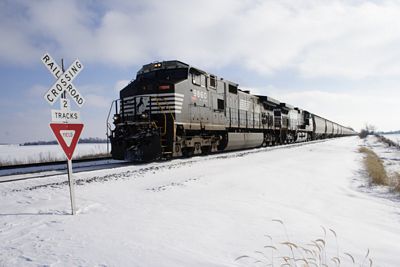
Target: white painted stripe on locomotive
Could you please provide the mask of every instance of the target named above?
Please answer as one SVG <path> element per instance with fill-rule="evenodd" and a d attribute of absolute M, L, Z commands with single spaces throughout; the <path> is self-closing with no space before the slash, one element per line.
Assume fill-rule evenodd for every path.
<path fill-rule="evenodd" d="M 176 109 L 177 110 L 181 110 L 182 108 L 182 106 L 166 106 L 164 107 L 151 107 L 151 110 L 152 112 L 158 110 L 172 110 Z M 130 112 L 134 112 L 134 108 L 128 108 L 124 110 L 126 112 L 124 113 Z M 150 107 L 146 107 L 145 111 L 149 111 L 150 109 Z"/>
<path fill-rule="evenodd" d="M 169 110 L 167 111 L 164 110 L 160 111 L 152 111 L 152 114 L 161 114 L 165 113 L 163 114 L 175 113 L 180 114 L 181 112 L 181 110 Z"/>
<path fill-rule="evenodd" d="M 175 113 L 180 114 L 181 112 L 181 110 L 177 109 L 172 109 L 170 110 L 155 110 L 153 111 L 152 109 L 152 114 L 161 114 L 165 113 L 163 114 Z M 129 116 L 133 116 L 134 115 L 133 111 L 129 111 L 131 112 L 125 112 L 125 115 Z"/>
<path fill-rule="evenodd" d="M 182 106 L 165 106 L 161 107 L 151 107 L 152 112 L 154 110 L 168 110 L 177 109 L 181 110 L 182 108 Z M 146 107 L 146 110 L 150 110 L 150 108 L 148 107 Z"/>
<path fill-rule="evenodd" d="M 183 98 L 175 97 L 156 98 L 151 97 L 151 102 L 171 102 L 169 101 L 183 102 L 184 99 Z M 123 100 L 123 103 L 126 104 L 130 103 L 134 103 L 134 99 L 130 99 L 132 100 Z"/>
<path fill-rule="evenodd" d="M 157 105 L 157 103 L 168 104 L 183 104 L 183 101 L 177 101 L 172 100 L 168 101 L 151 101 L 151 102 L 149 101 L 147 102 L 148 104 Z M 126 106 L 131 105 L 135 105 L 135 102 L 133 101 L 129 101 L 131 102 L 125 102 L 123 103 L 125 107 Z M 136 102 L 136 104 L 139 104 L 139 102 Z"/>
<path fill-rule="evenodd" d="M 151 97 L 151 100 L 154 101 L 179 101 L 183 102 L 184 99 L 180 97 L 169 97 L 159 98 Z"/>
<path fill-rule="evenodd" d="M 151 105 L 152 107 L 155 106 L 171 106 L 176 105 L 181 106 L 184 104 L 181 102 L 160 102 L 156 103 L 152 103 Z M 148 106 L 150 106 L 149 104 Z"/>
<path fill-rule="evenodd" d="M 149 96 L 154 97 L 162 97 L 160 98 L 172 96 L 179 97 L 183 98 L 184 96 L 183 94 L 177 93 L 166 93 L 164 94 L 149 94 L 137 95 L 123 98 L 124 100 L 128 100 L 133 99 L 136 97 L 145 97 Z"/>
<path fill-rule="evenodd" d="M 150 106 L 152 107 L 165 106 L 181 106 L 184 104 L 181 102 L 160 102 L 156 103 L 153 103 L 150 105 L 145 106 L 147 107 L 151 107 Z M 134 103 L 130 104 L 125 104 L 124 106 L 124 110 L 131 108 L 133 108 L 135 107 Z"/>

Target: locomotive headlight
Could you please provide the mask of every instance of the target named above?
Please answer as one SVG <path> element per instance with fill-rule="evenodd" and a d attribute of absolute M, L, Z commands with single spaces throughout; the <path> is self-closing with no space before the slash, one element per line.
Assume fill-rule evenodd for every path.
<path fill-rule="evenodd" d="M 148 114 L 147 113 L 143 113 L 142 115 L 141 113 L 141 118 L 146 119 L 148 118 Z"/>
<path fill-rule="evenodd" d="M 120 118 L 119 114 L 115 114 L 113 118 L 114 120 L 115 121 L 119 119 Z"/>

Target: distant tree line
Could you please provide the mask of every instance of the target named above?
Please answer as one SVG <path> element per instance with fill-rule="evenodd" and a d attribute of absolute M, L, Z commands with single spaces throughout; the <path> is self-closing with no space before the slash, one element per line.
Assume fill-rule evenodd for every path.
<path fill-rule="evenodd" d="M 400 134 L 400 130 L 396 130 L 398 131 L 394 131 L 382 132 L 377 132 L 380 134 Z"/>
<path fill-rule="evenodd" d="M 88 138 L 84 138 L 80 139 L 78 143 L 82 143 L 80 144 L 86 143 L 93 144 L 102 143 L 106 143 L 107 141 L 107 139 L 97 138 L 99 137 L 92 138 L 94 137 L 90 137 Z M 26 142 L 19 145 L 23 146 L 42 145 L 53 145 L 57 144 L 57 141 L 53 140 L 55 141 L 44 141 Z"/>
<path fill-rule="evenodd" d="M 376 127 L 372 125 L 368 124 L 366 124 L 363 130 L 362 128 L 361 131 L 359 133 L 359 137 L 363 139 L 364 138 L 365 138 L 369 135 L 373 135 L 375 133 L 376 129 Z"/>

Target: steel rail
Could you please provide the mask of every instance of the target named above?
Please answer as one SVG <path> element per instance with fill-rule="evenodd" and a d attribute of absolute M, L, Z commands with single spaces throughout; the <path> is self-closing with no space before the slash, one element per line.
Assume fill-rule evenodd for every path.
<path fill-rule="evenodd" d="M 48 166 L 57 165 L 66 164 L 66 160 L 63 160 L 61 161 L 42 162 L 36 163 L 30 163 L 24 164 L 10 165 L 0 166 L 0 170 L 18 169 L 25 168 L 35 167 Z M 71 161 L 74 163 L 88 162 L 92 161 L 105 160 L 112 159 L 111 156 L 106 156 L 102 157 L 93 158 L 77 159 Z"/>

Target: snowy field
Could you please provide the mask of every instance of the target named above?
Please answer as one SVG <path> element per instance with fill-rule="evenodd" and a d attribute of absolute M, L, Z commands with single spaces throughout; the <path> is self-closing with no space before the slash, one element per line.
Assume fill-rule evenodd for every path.
<path fill-rule="evenodd" d="M 59 145 L 44 145 L 30 146 L 8 145 L 0 145 L 0 162 L 12 162 L 25 163 L 33 163 L 45 161 L 52 161 L 63 160 L 66 158 L 63 151 Z M 92 155 L 98 154 L 107 153 L 107 144 L 78 144 L 74 154 L 74 158 L 79 156 Z"/>
<path fill-rule="evenodd" d="M 383 136 L 386 138 L 391 140 L 397 143 L 398 144 L 400 144 L 400 134 L 384 134 Z"/>
<path fill-rule="evenodd" d="M 329 266 L 337 266 L 330 259 L 338 255 L 342 266 L 369 266 L 369 260 L 364 258 L 369 248 L 368 258 L 373 259 L 373 266 L 400 266 L 400 199 L 377 188 L 366 187 L 367 183 L 362 164 L 362 154 L 357 152 L 360 145 L 378 146 L 373 139 L 363 141 L 356 137 L 348 137 L 319 143 L 287 148 L 259 149 L 254 153 L 231 153 L 226 156 L 200 157 L 77 174 L 76 201 L 79 210 L 77 216 L 70 216 L 69 195 L 65 175 L 31 181 L 0 184 L 0 266 L 214 266 L 266 266 L 271 257 L 271 249 L 265 246 L 272 244 L 280 249 L 273 257 L 283 256 L 282 242 L 289 241 L 299 244 L 308 244 L 312 240 L 323 238 L 327 246 L 325 258 Z M 238 256 L 248 255 L 266 262 L 266 264 L 254 263 L 254 259 L 245 258 L 235 261 Z M 356 265 L 343 253 L 350 253 L 355 259 Z M 332 232 L 329 228 L 337 232 L 337 244 Z M 283 225 L 275 219 L 282 220 L 287 230 L 286 234 Z M 321 226 L 327 230 L 326 235 Z"/>

